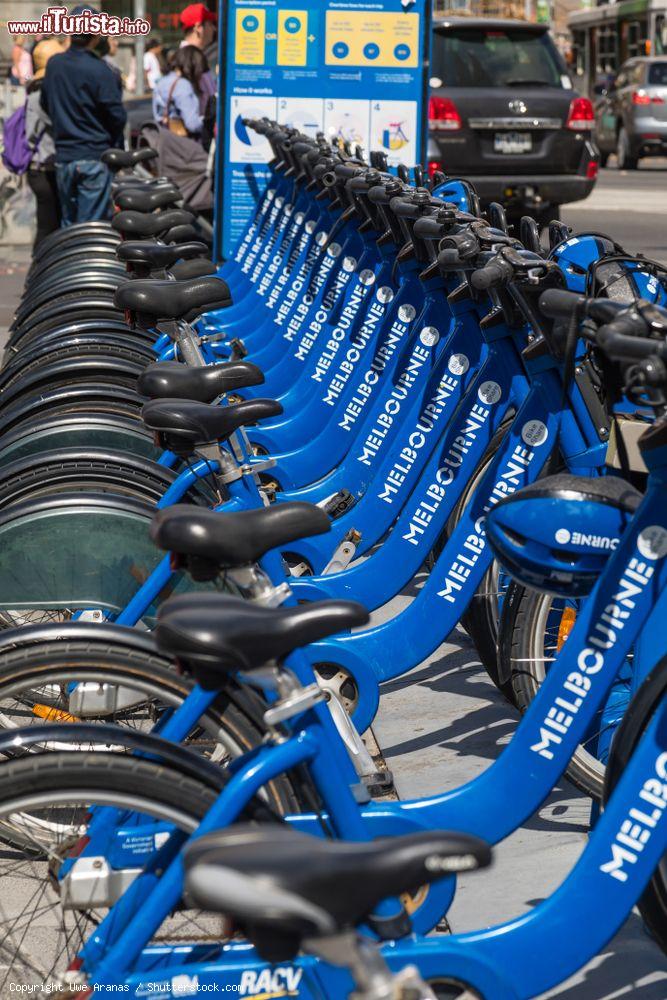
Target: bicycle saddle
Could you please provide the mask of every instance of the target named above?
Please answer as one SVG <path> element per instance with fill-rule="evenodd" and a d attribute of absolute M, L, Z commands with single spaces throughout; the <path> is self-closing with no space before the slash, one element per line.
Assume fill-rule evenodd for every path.
<path fill-rule="evenodd" d="M 358 602 L 339 600 L 326 600 L 293 607 L 267 608 L 224 594 L 199 592 L 171 598 L 160 607 L 155 635 L 158 647 L 176 658 L 195 678 L 202 687 L 208 690 L 218 690 L 223 686 L 226 673 L 240 671 L 250 672 L 264 666 L 268 661 L 283 658 L 295 649 L 369 622 L 369 612 Z"/>
<path fill-rule="evenodd" d="M 220 511 L 193 508 L 190 504 L 178 504 L 160 511 L 153 517 L 149 534 L 158 547 L 184 558 L 185 565 L 195 580 L 214 580 L 222 570 L 255 564 L 264 554 L 299 539 L 328 532 L 331 525 L 328 515 L 318 506 L 304 502 L 288 502 L 258 509 L 227 513 Z"/>
<path fill-rule="evenodd" d="M 111 223 L 112 228 L 124 236 L 143 237 L 153 237 L 194 221 L 194 214 L 180 209 L 169 209 L 161 212 L 147 214 L 136 211 L 121 211 L 114 216 Z"/>
<path fill-rule="evenodd" d="M 206 910 L 224 913 L 240 923 L 265 960 L 276 961 L 295 957 L 304 939 L 336 933 L 366 921 L 383 898 L 394 897 L 452 873 L 489 866 L 492 851 L 486 842 L 470 835 L 444 831 L 427 831 L 394 837 L 383 837 L 368 843 L 341 842 L 311 837 L 277 824 L 266 830 L 244 823 L 195 839 L 185 850 L 186 890 L 189 899 Z M 374 919 L 373 928 L 387 940 L 389 926 L 382 935 L 382 921 Z M 391 930 L 395 932 L 396 921 L 391 921 Z"/>
<path fill-rule="evenodd" d="M 183 260 L 205 257 L 208 252 L 206 245 L 198 241 L 172 246 L 150 241 L 124 241 L 117 247 L 116 254 L 118 260 L 127 263 L 147 265 L 150 269 L 166 269 Z"/>
<path fill-rule="evenodd" d="M 141 395 L 153 399 L 176 398 L 208 403 L 229 392 L 265 383 L 264 375 L 256 365 L 248 362 L 224 362 L 199 368 L 193 368 L 176 361 L 163 361 L 150 363 L 138 378 L 137 389 Z"/>
<path fill-rule="evenodd" d="M 192 321 L 205 312 L 230 306 L 232 300 L 228 285 L 222 279 L 212 276 L 205 276 L 184 281 L 179 281 L 152 279 L 141 279 L 124 282 L 115 290 L 114 303 L 117 308 L 153 318 L 155 320 L 171 320 L 182 319 Z"/>
<path fill-rule="evenodd" d="M 184 399 L 155 400 L 145 403 L 141 412 L 142 420 L 147 427 L 159 434 L 165 448 L 185 457 L 191 455 L 197 445 L 225 441 L 239 428 L 269 417 L 280 415 L 283 411 L 281 404 L 270 399 L 255 399 L 228 406 L 210 405 Z"/>
<path fill-rule="evenodd" d="M 165 187 L 156 189 L 132 188 L 119 191 L 114 197 L 114 203 L 121 210 L 132 210 L 142 213 L 150 213 L 157 209 L 173 205 L 182 200 L 182 194 L 178 189 Z"/>
<path fill-rule="evenodd" d="M 101 161 L 114 170 L 132 167 L 142 162 L 146 162 L 157 158 L 158 154 L 156 150 L 146 147 L 136 150 L 107 149 L 101 156 Z"/>

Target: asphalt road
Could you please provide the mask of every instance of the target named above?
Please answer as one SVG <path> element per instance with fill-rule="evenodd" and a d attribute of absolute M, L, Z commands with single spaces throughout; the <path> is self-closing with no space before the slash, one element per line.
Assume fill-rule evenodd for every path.
<path fill-rule="evenodd" d="M 611 158 L 609 167 L 601 171 L 597 185 L 588 199 L 562 207 L 562 219 L 577 232 L 596 230 L 610 235 L 629 252 L 641 252 L 667 265 L 667 159 L 644 160 L 637 171 L 620 171 L 615 168 L 615 158 Z"/>

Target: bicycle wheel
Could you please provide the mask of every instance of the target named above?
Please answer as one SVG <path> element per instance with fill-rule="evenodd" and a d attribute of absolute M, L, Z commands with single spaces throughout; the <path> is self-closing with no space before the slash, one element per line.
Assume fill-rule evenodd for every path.
<path fill-rule="evenodd" d="M 618 783 L 647 726 L 667 694 L 667 657 L 663 657 L 645 680 L 633 698 L 614 737 L 606 773 L 602 803 L 606 804 Z M 650 932 L 667 955 L 667 853 L 662 859 L 638 904 L 642 916 Z"/>
<path fill-rule="evenodd" d="M 158 461 L 161 451 L 155 445 L 152 435 L 138 420 L 132 420 L 125 416 L 88 412 L 79 412 L 72 414 L 55 414 L 24 421 L 0 438 L 0 469 L 19 460 L 42 454 L 48 459 L 58 450 L 73 448 L 78 450 L 97 449 L 108 450 L 126 455 L 135 455 Z"/>
<path fill-rule="evenodd" d="M 85 493 L 90 492 L 127 496 L 156 505 L 178 476 L 178 472 L 159 465 L 155 462 L 119 452 L 96 449 L 60 449 L 56 455 L 47 452 L 3 466 L 0 482 L 0 509 L 22 501 L 46 496 L 54 497 L 63 492 Z M 192 502 L 202 506 L 211 507 L 220 500 L 213 490 L 205 481 L 198 481 L 179 502 Z"/>
<path fill-rule="evenodd" d="M 4 434 L 30 421 L 49 415 L 97 414 L 133 418 L 141 425 L 140 412 L 144 401 L 136 391 L 117 386 L 89 382 L 73 386 L 66 386 L 34 396 L 22 397 L 14 401 L 13 406 L 0 410 L 0 435 L 4 439 Z"/>
<path fill-rule="evenodd" d="M 81 384 L 89 383 L 94 379 L 97 384 L 125 389 L 129 393 L 136 391 L 137 379 L 146 366 L 144 360 L 130 361 L 120 357 L 94 356 L 84 356 L 73 360 L 68 358 L 42 366 L 25 375 L 21 375 L 9 386 L 0 390 L 0 408 L 15 408 L 22 399 L 32 399 L 46 390 L 53 392 L 61 388 L 72 389 Z"/>
<path fill-rule="evenodd" d="M 102 359 L 118 358 L 142 366 L 148 365 L 156 357 L 149 348 L 139 344 L 133 344 L 129 337 L 124 341 L 118 339 L 90 338 L 78 338 L 69 344 L 43 346 L 37 351 L 26 351 L 16 355 L 12 363 L 5 366 L 0 373 L 0 391 L 8 388 L 20 379 L 62 361 L 66 362 L 83 359 Z"/>
<path fill-rule="evenodd" d="M 165 821 L 186 835 L 192 832 L 215 800 L 216 792 L 209 786 L 170 767 L 119 753 L 78 753 L 57 752 L 41 754 L 5 764 L 0 772 L 0 827 L 13 828 L 17 836 L 30 841 L 32 852 L 7 849 L 0 852 L 0 941 L 3 947 L 0 968 L 0 995 L 9 996 L 9 984 L 35 985 L 37 990 L 48 988 L 57 996 L 81 996 L 81 992 L 68 993 L 66 972 L 84 943 L 107 912 L 107 907 L 65 906 L 58 877 L 63 864 L 85 842 L 92 806 L 109 806 L 126 812 L 130 821 Z M 179 910 L 162 926 L 157 943 L 213 942 L 221 937 L 221 924 L 192 910 Z"/>
<path fill-rule="evenodd" d="M 112 722 L 131 729 L 149 733 L 165 715 L 181 705 L 195 686 L 191 680 L 176 673 L 170 660 L 154 650 L 144 650 L 120 641 L 115 645 L 106 638 L 70 639 L 58 637 L 22 640 L 19 633 L 13 645 L 0 650 L 0 731 L 56 722 Z M 233 759 L 261 744 L 266 731 L 263 721 L 264 703 L 257 693 L 230 680 L 184 741 L 189 748 L 224 767 Z M 295 809 L 298 800 L 287 778 L 270 783 L 266 790 L 265 801 L 279 814 Z M 11 759 L 16 752 L 10 747 L 2 759 Z M 67 750 L 72 746 L 60 745 L 56 749 Z"/>
<path fill-rule="evenodd" d="M 524 713 L 545 678 L 550 666 L 567 639 L 575 622 L 579 605 L 577 601 L 557 597 L 525 588 L 513 582 L 508 589 L 503 605 L 499 641 L 501 672 L 510 677 L 517 707 Z M 619 674 L 616 692 L 612 691 L 606 707 L 595 718 L 573 756 L 566 775 L 580 789 L 597 801 L 601 799 L 605 774 L 606 749 L 627 705 L 629 683 Z"/>

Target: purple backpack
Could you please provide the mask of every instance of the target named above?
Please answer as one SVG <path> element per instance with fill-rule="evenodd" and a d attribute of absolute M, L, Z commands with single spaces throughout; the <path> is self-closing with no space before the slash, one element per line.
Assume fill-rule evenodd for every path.
<path fill-rule="evenodd" d="M 8 171 L 17 175 L 23 175 L 28 169 L 44 132 L 39 135 L 33 148 L 26 139 L 26 103 L 5 119 L 3 132 L 4 146 L 2 154 L 2 162 Z"/>

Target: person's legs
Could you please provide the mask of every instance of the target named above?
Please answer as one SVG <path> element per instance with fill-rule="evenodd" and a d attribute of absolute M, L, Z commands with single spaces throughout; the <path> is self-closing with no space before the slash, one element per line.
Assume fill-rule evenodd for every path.
<path fill-rule="evenodd" d="M 42 240 L 52 232 L 59 228 L 60 220 L 59 200 L 54 171 L 50 170 L 29 170 L 27 176 L 29 185 L 36 198 L 36 233 L 33 248 L 33 252 Z"/>
<path fill-rule="evenodd" d="M 110 200 L 112 175 L 108 167 L 103 162 L 92 160 L 82 160 L 76 162 L 77 174 L 77 208 L 76 221 L 81 222 L 103 220 L 109 219 L 111 215 L 111 204 Z"/>
<path fill-rule="evenodd" d="M 61 216 L 61 227 L 67 227 L 73 225 L 77 220 L 76 173 L 76 162 L 55 164 L 55 177 Z"/>

